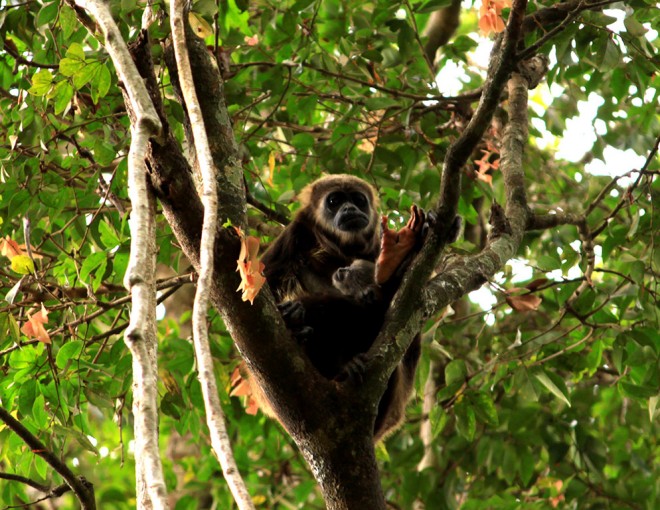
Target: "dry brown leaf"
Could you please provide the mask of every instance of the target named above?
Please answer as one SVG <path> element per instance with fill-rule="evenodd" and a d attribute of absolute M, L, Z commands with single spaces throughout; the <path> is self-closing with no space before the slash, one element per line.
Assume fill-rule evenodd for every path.
<path fill-rule="evenodd" d="M 44 326 L 48 321 L 48 312 L 42 303 L 41 310 L 33 315 L 28 314 L 28 320 L 21 328 L 21 332 L 30 338 L 34 338 L 46 344 L 51 344 L 51 340 L 49 335 Z"/>
<path fill-rule="evenodd" d="M 507 296 L 506 299 L 507 303 L 515 310 L 520 311 L 533 311 L 538 309 L 542 301 L 540 297 L 533 294 L 526 294 L 519 296 Z"/>
<path fill-rule="evenodd" d="M 0 253 L 11 260 L 14 256 L 23 255 L 24 253 L 20 248 L 18 244 L 8 236 L 4 237 L 6 238 L 0 240 Z"/>
<path fill-rule="evenodd" d="M 264 268 L 264 264 L 258 260 L 259 243 L 259 239 L 253 236 L 246 236 L 239 227 L 234 227 L 241 240 L 241 249 L 237 263 L 237 270 L 240 274 L 241 278 L 241 283 L 236 291 L 242 291 L 242 301 L 249 301 L 252 305 L 255 298 L 266 280 L 263 272 Z"/>

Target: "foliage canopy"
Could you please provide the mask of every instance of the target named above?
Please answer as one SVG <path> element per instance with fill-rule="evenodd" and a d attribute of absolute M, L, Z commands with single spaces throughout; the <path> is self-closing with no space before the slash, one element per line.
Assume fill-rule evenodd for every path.
<path fill-rule="evenodd" d="M 424 330 L 424 352 L 405 426 L 378 448 L 386 499 L 402 509 L 421 502 L 428 508 L 657 508 L 660 501 L 658 406 L 660 375 L 658 207 L 660 120 L 658 112 L 660 12 L 655 1 L 593 2 L 606 10 L 577 8 L 571 20 L 526 30 L 525 43 L 551 58 L 546 81 L 530 92 L 530 134 L 524 160 L 528 201 L 534 212 L 556 214 L 556 224 L 527 232 L 518 256 L 487 286 L 490 305 L 463 298 L 448 314 L 430 319 Z M 99 34 L 91 32 L 72 2 L 3 2 L 0 11 L 0 237 L 31 247 L 27 265 L 0 258 L 0 406 L 14 416 L 52 452 L 94 484 L 99 508 L 134 508 L 130 355 L 121 336 L 128 323 L 129 302 L 122 284 L 129 252 L 126 158 L 131 133 L 121 88 Z M 399 226 L 412 203 L 428 208 L 438 200 L 443 156 L 469 120 L 486 74 L 473 53 L 485 43 L 478 33 L 476 8 L 464 4 L 457 33 L 431 63 L 424 51 L 424 28 L 433 12 L 451 2 L 275 0 L 218 2 L 194 1 L 191 22 L 218 61 L 225 80 L 226 102 L 243 156 L 252 226 L 266 244 L 278 231 L 271 217 L 290 217 L 298 190 L 324 172 L 358 174 L 378 186 L 383 211 Z M 205 500 L 227 509 L 233 504 L 209 445 L 186 313 L 159 321 L 160 413 L 166 479 L 176 510 L 201 508 Z M 212 311 L 210 327 L 215 366 L 237 462 L 256 503 L 264 508 L 321 508 L 323 503 L 304 460 L 279 426 L 262 415 L 248 416 L 240 399 L 227 394 L 239 357 L 219 316 Z M 466 223 L 465 235 L 452 251 L 461 256 L 478 252 L 484 241 L 490 203 L 507 201 L 498 165 L 500 134 L 507 117 L 502 109 L 464 172 L 458 211 Z M 8 427 L 0 427 L 0 472 L 23 476 L 51 488 L 63 480 Z M 170 33 L 164 6 L 156 2 L 157 17 L 149 32 L 171 130 L 183 141 L 183 109 L 175 97 L 159 43 Z M 190 271 L 164 218 L 158 218 L 158 263 L 184 274 Z M 142 2 L 110 2 L 125 39 L 134 40 L 142 23 Z M 0 476 L 0 507 L 33 501 L 44 495 Z M 21 330 L 43 303 L 47 310 L 50 345 Z M 169 274 L 159 282 L 161 301 L 186 280 Z M 551 8 L 554 2 L 538 1 L 527 5 L 527 15 Z M 431 424 L 431 445 L 420 439 L 421 424 Z M 56 500 L 62 509 L 76 507 L 69 493 Z M 578 146 L 577 157 L 563 158 L 562 148 Z M 417 470 L 422 457 L 432 460 L 426 470 Z M 423 411 L 427 397 L 436 404 Z"/>

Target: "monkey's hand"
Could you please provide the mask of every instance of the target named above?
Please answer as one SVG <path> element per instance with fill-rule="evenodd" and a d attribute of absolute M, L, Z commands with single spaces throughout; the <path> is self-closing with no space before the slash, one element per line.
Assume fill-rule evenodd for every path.
<path fill-rule="evenodd" d="M 346 363 L 339 374 L 334 379 L 335 381 L 340 382 L 350 381 L 357 384 L 362 383 L 368 357 L 366 353 L 358 353 L 353 359 Z"/>
<path fill-rule="evenodd" d="M 305 308 L 302 302 L 298 300 L 286 301 L 277 305 L 280 312 L 288 328 L 304 325 L 305 316 Z"/>
<path fill-rule="evenodd" d="M 364 289 L 360 292 L 356 298 L 359 303 L 363 305 L 370 306 L 379 303 L 382 297 L 382 293 L 379 286 L 375 285 L 371 285 Z"/>
<path fill-rule="evenodd" d="M 304 304 L 300 301 L 297 300 L 293 301 L 288 301 L 278 304 L 278 308 L 287 327 L 291 332 L 294 338 L 301 344 L 307 341 L 313 333 L 313 328 L 305 325 L 305 318 L 306 312 Z"/>
<path fill-rule="evenodd" d="M 415 205 L 411 206 L 411 216 L 408 222 L 401 230 L 397 231 L 390 230 L 387 226 L 387 220 L 383 216 L 382 223 L 381 250 L 376 265 L 376 283 L 381 284 L 387 282 L 402 264 L 405 260 L 410 258 L 409 255 L 416 253 L 419 249 L 428 229 L 426 217 L 428 217 L 423 210 Z"/>

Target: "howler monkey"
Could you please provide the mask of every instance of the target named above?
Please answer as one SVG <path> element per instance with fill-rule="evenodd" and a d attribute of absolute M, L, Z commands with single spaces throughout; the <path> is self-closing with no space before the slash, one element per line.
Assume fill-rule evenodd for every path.
<path fill-rule="evenodd" d="M 376 191 L 370 184 L 354 176 L 343 174 L 323 177 L 308 185 L 300 194 L 301 207 L 293 220 L 273 243 L 262 257 L 266 279 L 277 300 L 285 322 L 317 370 L 326 378 L 339 380 L 360 375 L 360 362 L 380 331 L 386 311 L 400 281 L 402 270 L 407 264 L 396 264 L 400 270 L 389 271 L 384 283 L 376 285 L 376 259 L 381 255 L 381 232 Z M 413 388 L 414 375 L 420 352 L 420 339 L 416 337 L 392 375 L 380 403 L 374 431 L 376 441 L 400 423 L 404 415 L 405 406 Z M 267 415 L 273 413 L 259 388 L 255 388 L 252 380 L 253 395 Z M 423 218 L 415 208 L 416 235 L 420 235 Z"/>
<path fill-rule="evenodd" d="M 261 260 L 265 266 L 264 274 L 279 303 L 306 294 L 324 292 L 339 292 L 333 289 L 332 276 L 339 268 L 349 266 L 356 258 L 374 262 L 379 252 L 380 230 L 378 207 L 378 197 L 374 188 L 362 179 L 344 174 L 323 177 L 306 186 L 300 194 L 301 207 L 294 218 L 264 254 Z"/>

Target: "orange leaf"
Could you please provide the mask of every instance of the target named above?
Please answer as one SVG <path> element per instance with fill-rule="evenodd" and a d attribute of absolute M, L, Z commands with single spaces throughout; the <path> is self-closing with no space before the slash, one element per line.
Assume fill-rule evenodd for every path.
<path fill-rule="evenodd" d="M 47 344 L 51 344 L 51 340 L 49 335 L 44 326 L 48 321 L 48 312 L 42 303 L 40 311 L 33 315 L 28 314 L 28 320 L 21 328 L 21 332 L 30 338 L 35 338 L 40 341 Z"/>
<path fill-rule="evenodd" d="M 230 380 L 230 384 L 233 389 L 231 390 L 230 395 L 238 397 L 245 396 L 247 397 L 245 410 L 247 414 L 256 415 L 259 409 L 259 405 L 252 395 L 252 388 L 248 380 L 243 377 L 238 366 L 232 374 Z"/>
<path fill-rule="evenodd" d="M 251 389 L 249 384 L 247 380 L 241 379 L 233 388 L 231 392 L 230 391 L 230 396 L 234 396 L 238 397 L 243 396 L 251 396 Z"/>
<path fill-rule="evenodd" d="M 252 305 L 255 298 L 266 280 L 263 272 L 264 268 L 264 264 L 258 260 L 259 243 L 259 239 L 253 236 L 246 236 L 240 228 L 234 227 L 241 240 L 241 249 L 237 263 L 237 270 L 241 277 L 241 283 L 236 291 L 242 291 L 242 301 L 249 301 Z"/>
<path fill-rule="evenodd" d="M 501 17 L 501 12 L 504 6 L 510 6 L 510 2 L 503 0 L 505 1 L 482 0 L 482 4 L 479 13 L 479 28 L 486 36 L 492 32 L 499 33 L 503 31 L 505 27 L 504 23 Z"/>
<path fill-rule="evenodd" d="M 254 398 L 250 396 L 247 401 L 247 405 L 245 409 L 246 413 L 250 415 L 256 415 L 260 408 L 258 403 L 257 402 Z"/>
<path fill-rule="evenodd" d="M 8 236 L 4 237 L 6 238 L 0 240 L 0 253 L 11 260 L 14 257 L 25 253 L 20 249 L 19 245 Z"/>
<path fill-rule="evenodd" d="M 531 294 L 526 294 L 521 296 L 507 296 L 506 299 L 507 303 L 515 310 L 520 311 L 533 311 L 538 309 L 542 301 L 541 297 Z"/>
<path fill-rule="evenodd" d="M 26 255 L 25 249 L 27 245 L 23 244 L 20 245 L 13 240 L 9 236 L 5 236 L 5 238 L 0 240 L 0 254 L 10 259 L 10 260 L 17 256 Z M 32 259 L 42 259 L 42 256 L 34 252 L 34 247 L 32 250 Z"/>
<path fill-rule="evenodd" d="M 251 37 L 245 36 L 244 38 L 244 42 L 249 46 L 257 46 L 259 41 L 258 34 L 255 34 L 255 35 Z"/>

